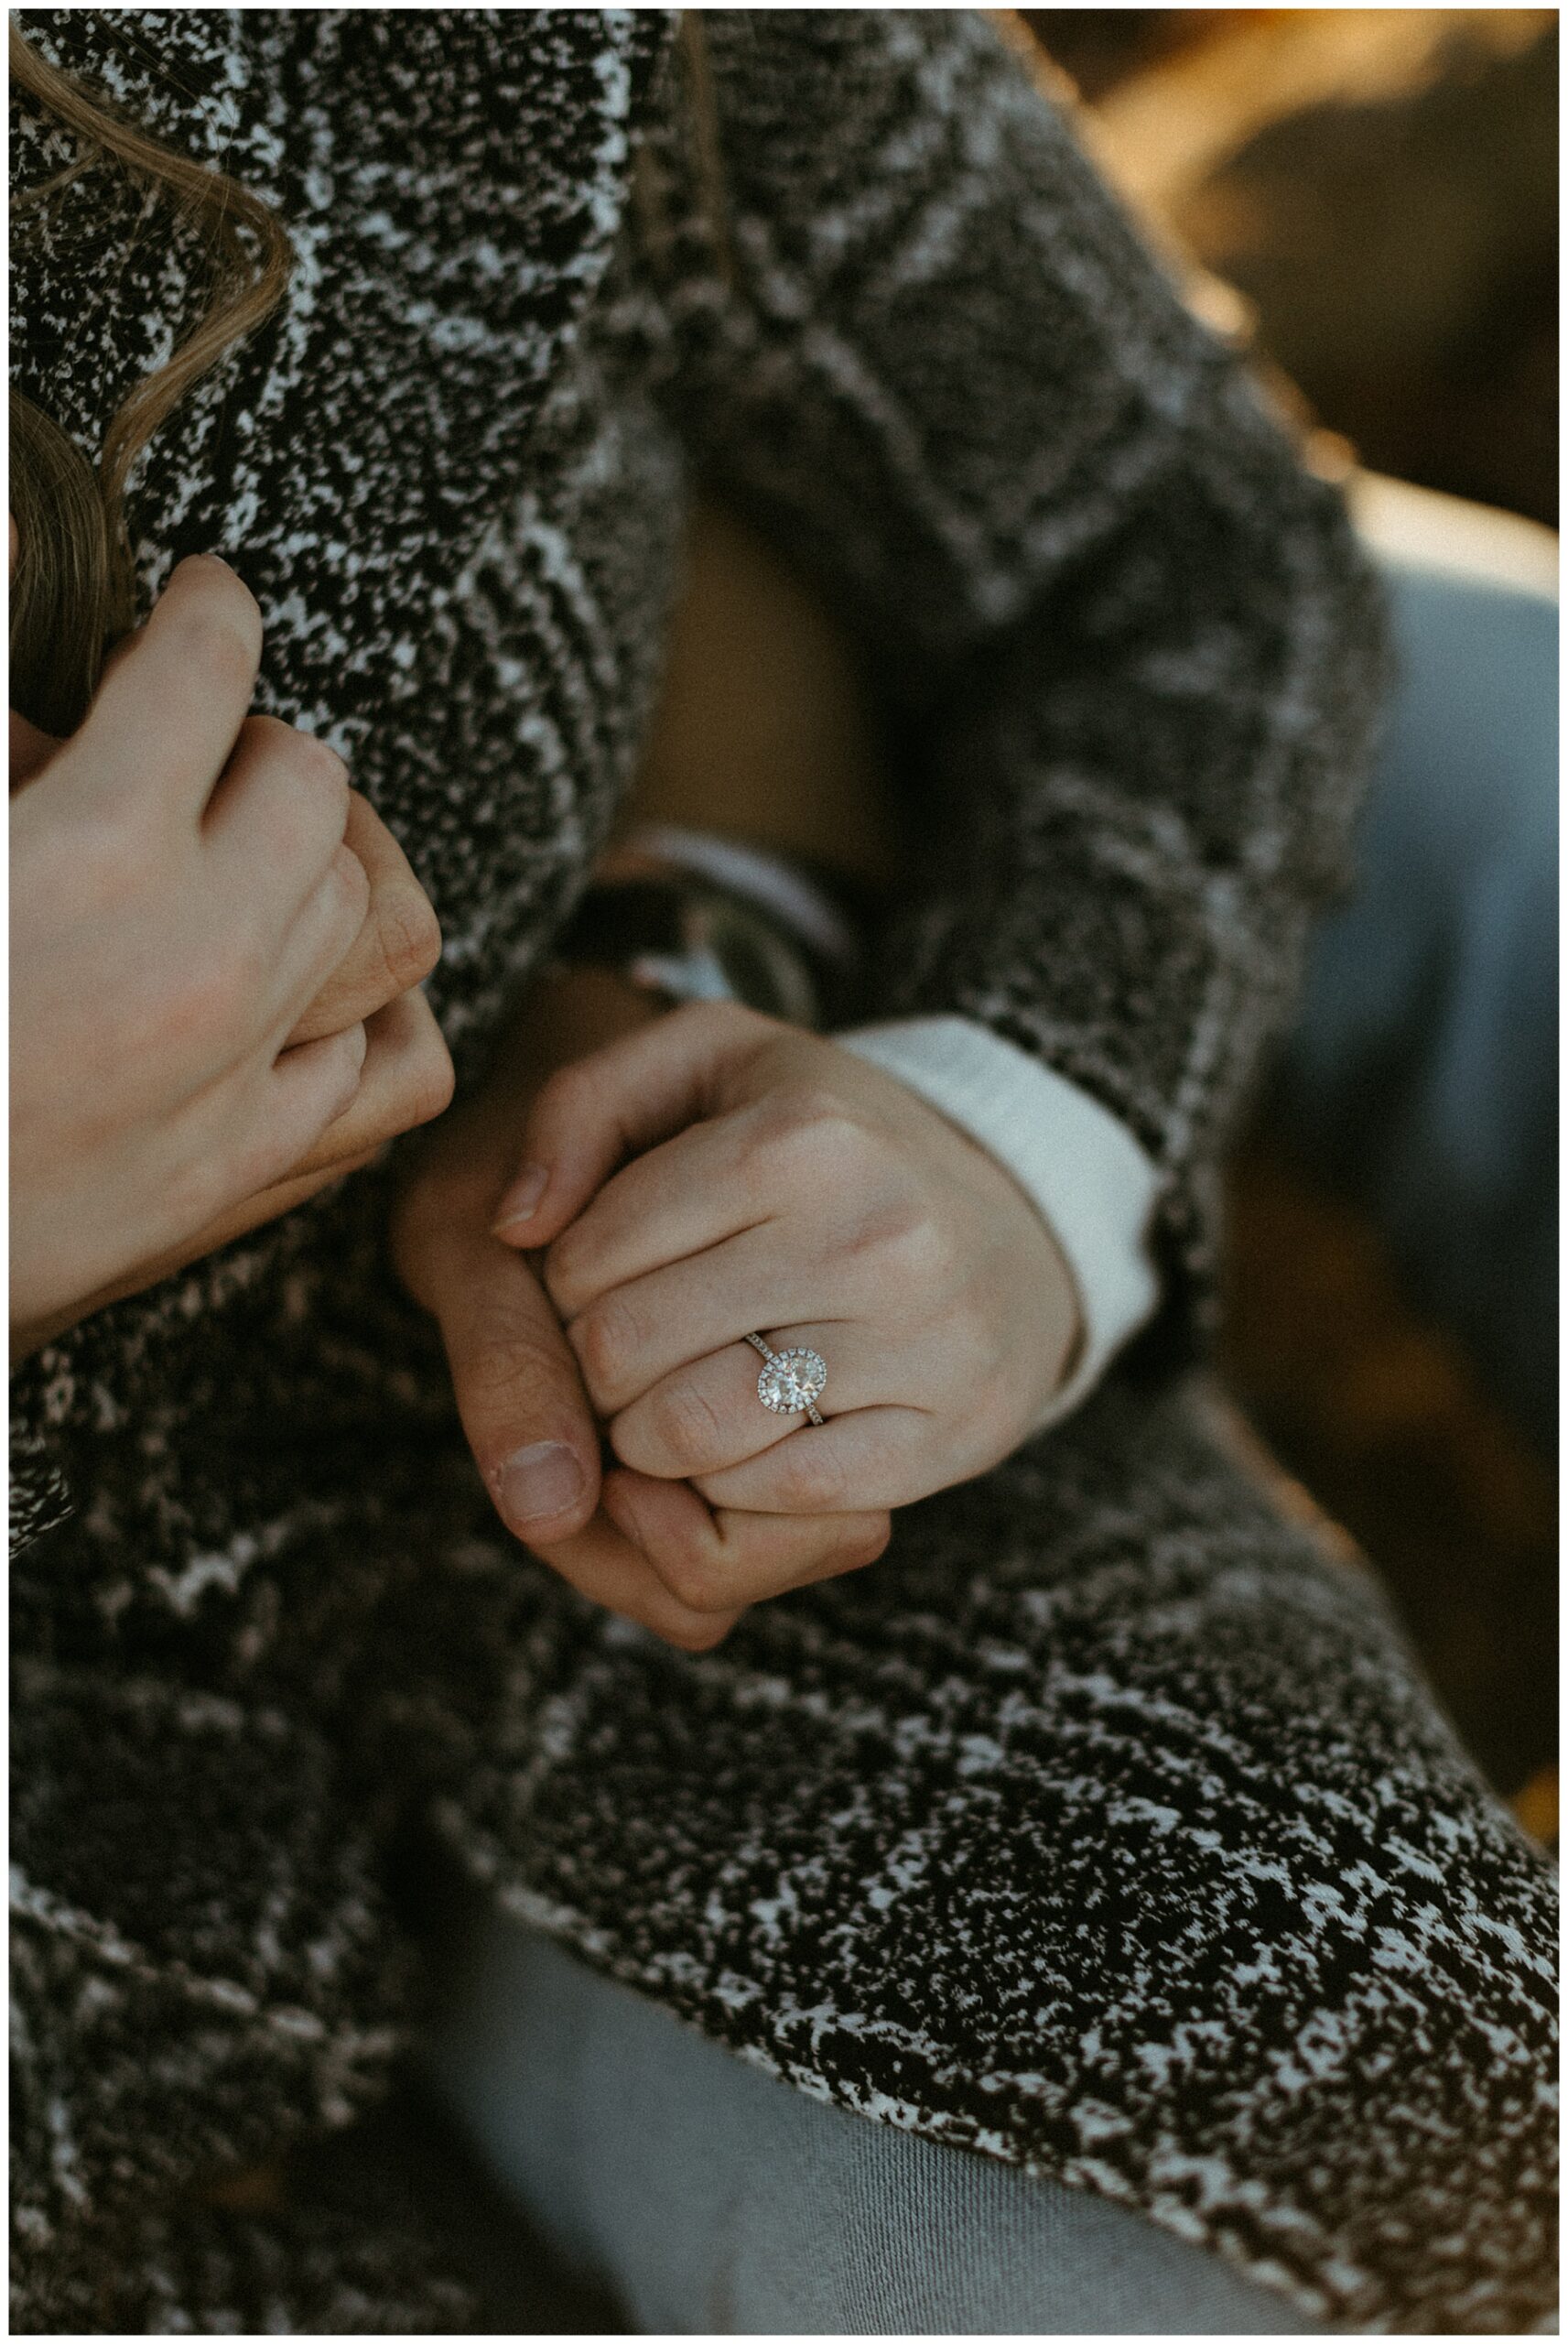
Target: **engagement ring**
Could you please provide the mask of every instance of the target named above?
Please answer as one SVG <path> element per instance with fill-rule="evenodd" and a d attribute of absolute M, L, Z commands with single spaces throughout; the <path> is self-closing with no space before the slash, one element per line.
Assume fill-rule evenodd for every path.
<path fill-rule="evenodd" d="M 766 1362 L 757 1382 L 757 1394 L 762 1405 L 773 1413 L 789 1415 L 804 1411 L 813 1425 L 821 1426 L 824 1421 L 815 1404 L 825 1386 L 827 1375 L 827 1364 L 816 1351 L 805 1347 L 775 1353 L 762 1335 L 754 1332 L 743 1338 Z"/>

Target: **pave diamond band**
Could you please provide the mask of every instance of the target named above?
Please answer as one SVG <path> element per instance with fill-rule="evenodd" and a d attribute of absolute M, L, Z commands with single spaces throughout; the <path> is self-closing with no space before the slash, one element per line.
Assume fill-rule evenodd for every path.
<path fill-rule="evenodd" d="M 762 1405 L 774 1414 L 787 1415 L 804 1412 L 814 1426 L 822 1426 L 824 1419 L 814 1404 L 827 1384 L 827 1365 L 815 1350 L 800 1347 L 776 1353 L 759 1332 L 743 1338 L 765 1362 L 758 1379 L 756 1394 Z"/>

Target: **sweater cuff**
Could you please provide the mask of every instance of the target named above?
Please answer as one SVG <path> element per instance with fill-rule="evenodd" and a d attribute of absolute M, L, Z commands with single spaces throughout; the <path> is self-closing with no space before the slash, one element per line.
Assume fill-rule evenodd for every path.
<path fill-rule="evenodd" d="M 1068 1374 L 1032 1428 L 1032 1435 L 1065 1417 L 1095 1386 L 1115 1352 L 1152 1314 L 1160 1297 L 1147 1237 L 1161 1182 L 1153 1163 L 1122 1123 L 1078 1086 L 974 1021 L 957 1015 L 936 1015 L 870 1026 L 834 1036 L 838 1044 L 903 1081 L 990 1153 L 1033 1200 L 1052 1231 L 1076 1287 L 1082 1335 Z"/>

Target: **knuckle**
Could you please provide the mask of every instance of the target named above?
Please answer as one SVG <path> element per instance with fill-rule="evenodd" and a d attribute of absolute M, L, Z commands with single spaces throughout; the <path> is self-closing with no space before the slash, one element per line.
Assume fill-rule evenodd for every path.
<path fill-rule="evenodd" d="M 781 1444 L 779 1462 L 782 1492 L 788 1512 L 837 1512 L 845 1494 L 845 1473 L 842 1464 L 818 1442 L 796 1433 Z"/>
<path fill-rule="evenodd" d="M 299 728 L 282 725 L 284 739 L 278 745 L 296 775 L 310 788 L 328 790 L 341 800 L 345 822 L 348 809 L 349 782 L 348 769 L 342 758 L 320 738 Z"/>
<path fill-rule="evenodd" d="M 849 1154 L 852 1126 L 840 1101 L 832 1092 L 815 1085 L 791 1085 L 771 1095 L 758 1115 L 744 1152 L 746 1174 L 753 1185 L 776 1183 L 780 1178 L 816 1176 L 840 1168 Z"/>
<path fill-rule="evenodd" d="M 59 903 L 74 902 L 99 917 L 168 889 L 168 838 L 144 818 L 133 820 L 128 810 L 79 813 L 58 832 L 59 852 L 49 854 L 37 874 L 37 884 Z"/>
<path fill-rule="evenodd" d="M 465 1363 L 464 1381 L 470 1396 L 481 1404 L 507 1402 L 525 1405 L 547 1395 L 553 1384 L 552 1364 L 538 1347 L 510 1324 L 486 1325 L 481 1321 Z"/>
<path fill-rule="evenodd" d="M 173 630 L 178 658 L 211 688 L 225 696 L 250 697 L 261 643 L 260 617 L 253 598 L 233 575 L 213 566 L 199 598 L 192 598 L 179 613 Z"/>
<path fill-rule="evenodd" d="M 876 1138 L 842 1101 L 830 1097 L 818 1109 L 805 1137 L 812 1170 L 817 1178 L 828 1178 L 843 1183 L 846 1188 L 863 1179 L 876 1160 Z"/>
<path fill-rule="evenodd" d="M 311 828 L 319 829 L 323 804 L 330 805 L 341 836 L 347 820 L 349 796 L 348 770 L 341 758 L 322 740 L 272 717 L 248 718 L 245 730 L 265 757 L 275 798 L 298 819 L 308 814 L 314 818 Z"/>
<path fill-rule="evenodd" d="M 371 907 L 372 893 L 369 879 L 357 857 L 346 847 L 339 845 L 329 867 L 326 883 L 336 898 L 335 917 L 351 946 L 358 936 Z"/>
<path fill-rule="evenodd" d="M 251 1010 L 266 973 L 266 957 L 254 938 L 234 935 L 217 950 L 207 950 L 188 962 L 158 1007 L 158 1020 L 175 1047 L 226 1048 L 248 1027 Z"/>
<path fill-rule="evenodd" d="M 795 1134 L 807 1137 L 821 1145 L 847 1120 L 843 1101 L 827 1087 L 808 1082 L 788 1084 L 776 1094 L 773 1102 L 781 1134 Z"/>
<path fill-rule="evenodd" d="M 406 991 L 428 976 L 439 959 L 442 947 L 441 930 L 434 910 L 423 890 L 406 882 L 373 894 L 372 906 L 375 917 L 378 946 L 387 981 L 397 993 Z"/>
<path fill-rule="evenodd" d="M 249 818 L 259 825 L 257 849 L 270 869 L 289 874 L 300 873 L 319 852 L 319 807 L 286 739 L 287 728 L 276 726 L 275 720 L 252 718 L 243 728 L 243 743 L 251 761 L 245 779 Z"/>
<path fill-rule="evenodd" d="M 707 1393 L 690 1383 L 679 1383 L 653 1395 L 648 1410 L 650 1434 L 658 1453 L 685 1470 L 704 1469 L 723 1453 L 724 1424 L 719 1411 Z"/>
<path fill-rule="evenodd" d="M 898 1280 L 901 1289 L 922 1288 L 944 1278 L 952 1267 L 952 1246 L 948 1232 L 929 1208 L 915 1199 L 906 1198 L 880 1209 L 863 1219 L 850 1243 L 855 1255 L 874 1264 L 881 1275 Z"/>
<path fill-rule="evenodd" d="M 582 1223 L 573 1223 L 546 1251 L 544 1262 L 544 1280 L 546 1291 L 558 1311 L 568 1319 L 574 1318 L 590 1288 L 592 1243 L 581 1235 Z"/>
<path fill-rule="evenodd" d="M 600 1391 L 617 1388 L 635 1354 L 639 1337 L 633 1315 L 620 1300 L 611 1299 L 593 1305 L 574 1321 L 568 1331 L 572 1346 L 592 1389 Z"/>

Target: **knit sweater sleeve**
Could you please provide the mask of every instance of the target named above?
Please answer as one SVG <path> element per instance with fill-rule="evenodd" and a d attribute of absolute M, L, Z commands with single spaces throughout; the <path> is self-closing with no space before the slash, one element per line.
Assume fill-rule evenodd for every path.
<path fill-rule="evenodd" d="M 961 1015 L 1036 1058 L 1119 1117 L 1157 1169 L 1156 1244 L 1169 1329 L 1185 1350 L 1209 1313 L 1219 1161 L 1267 1043 L 1289 1008 L 1311 914 L 1340 886 L 1386 663 L 1380 603 L 1337 492 L 1308 474 L 1234 356 L 1190 315 L 1052 106 L 989 23 L 976 13 L 869 11 L 704 11 L 678 58 L 671 104 L 645 156 L 646 238 L 672 351 L 666 398 L 700 472 L 812 580 L 854 638 L 879 700 L 919 876 L 877 953 L 876 1016 Z"/>

